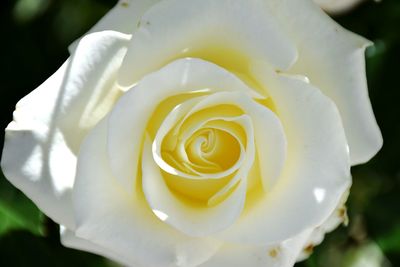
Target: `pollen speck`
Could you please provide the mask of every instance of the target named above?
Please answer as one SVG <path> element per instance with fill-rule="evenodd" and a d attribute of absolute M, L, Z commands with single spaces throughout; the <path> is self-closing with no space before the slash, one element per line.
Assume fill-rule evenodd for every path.
<path fill-rule="evenodd" d="M 309 253 L 307 254 L 311 254 L 312 253 L 314 249 L 314 245 L 312 244 L 310 244 L 304 248 L 304 252 Z"/>
<path fill-rule="evenodd" d="M 276 258 L 277 257 L 279 253 L 279 249 L 278 248 L 274 248 L 269 251 L 269 254 L 272 258 Z"/>
<path fill-rule="evenodd" d="M 349 218 L 348 220 L 347 209 L 345 206 L 341 208 L 337 211 L 339 218 L 343 219 L 342 220 L 344 225 L 347 226 L 348 224 Z"/>
<path fill-rule="evenodd" d="M 342 207 L 344 208 L 340 208 L 338 211 L 339 217 L 344 218 L 346 215 L 346 208 Z"/>

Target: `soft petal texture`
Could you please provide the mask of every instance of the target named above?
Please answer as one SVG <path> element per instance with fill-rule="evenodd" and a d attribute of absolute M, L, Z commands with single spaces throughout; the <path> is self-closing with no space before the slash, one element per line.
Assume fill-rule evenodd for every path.
<path fill-rule="evenodd" d="M 342 196 L 340 201 L 336 208 L 328 218 L 320 225 L 313 229 L 313 230 L 305 242 L 303 251 L 300 254 L 297 260 L 299 261 L 307 259 L 313 251 L 313 248 L 318 245 L 321 244 L 326 234 L 331 232 L 335 229 L 341 224 L 346 225 L 347 227 L 348 222 L 347 209 L 345 205 L 349 195 L 349 189 L 347 189 Z"/>
<path fill-rule="evenodd" d="M 196 92 L 205 92 L 212 93 L 220 91 L 240 91 L 245 93 L 254 97 L 259 96 L 254 91 L 250 90 L 244 83 L 231 73 L 211 63 L 198 59 L 180 59 L 149 75 L 143 79 L 134 87 L 121 97 L 110 114 L 108 142 L 109 158 L 111 168 L 115 176 L 128 191 L 133 190 L 136 183 L 136 176 L 138 168 L 138 162 L 143 139 L 147 123 L 152 114 L 160 102 L 171 96 L 185 93 Z"/>
<path fill-rule="evenodd" d="M 320 90 L 334 101 L 338 108 L 342 118 L 349 146 L 352 165 L 366 162 L 382 147 L 382 137 L 373 113 L 368 95 L 365 68 L 364 49 L 371 43 L 363 38 L 346 30 L 331 19 L 310 0 L 277 0 L 275 1 L 265 1 L 281 21 L 282 29 L 286 30 L 298 49 L 299 56 L 296 63 L 290 71 L 293 73 L 307 76 L 313 85 L 317 86 Z"/>
<path fill-rule="evenodd" d="M 256 144 L 258 159 L 260 161 L 262 182 L 265 190 L 266 191 L 270 190 L 280 176 L 284 163 L 286 155 L 286 143 L 284 130 L 277 116 L 268 108 L 254 101 L 247 95 L 239 91 L 235 92 L 229 91 L 231 92 L 219 92 L 215 93 L 196 104 L 186 116 L 188 116 L 193 112 L 213 106 L 224 104 L 230 104 L 238 107 L 243 110 L 244 113 L 250 117 L 253 123 L 254 131 L 254 136 Z"/>
<path fill-rule="evenodd" d="M 182 0 L 165 0 L 151 7 L 143 16 L 139 27 L 135 34 L 121 69 L 119 80 L 121 85 L 129 87 L 144 75 L 158 69 L 164 65 L 179 57 L 190 56 L 190 51 L 205 50 L 212 51 L 215 47 L 222 46 L 225 50 L 230 49 L 239 51 L 250 59 L 263 59 L 279 69 L 287 69 L 294 63 L 297 57 L 297 52 L 290 40 L 280 28 L 276 18 L 267 8 L 264 0 L 235 1 L 231 0 L 194 0 L 190 1 Z M 209 57 L 204 60 L 213 61 Z"/>
<path fill-rule="evenodd" d="M 258 246 L 225 243 L 220 249 L 209 261 L 199 266 L 200 267 L 223 267 L 221 266 L 238 267 L 248 266 L 255 267 L 292 267 L 296 261 L 298 255 L 303 248 L 305 241 L 310 234 L 310 230 L 306 230 L 300 234 L 276 245 Z"/>
<path fill-rule="evenodd" d="M 73 231 L 60 225 L 60 233 L 61 241 L 62 245 L 71 248 L 85 251 L 93 253 L 104 256 L 114 261 L 120 263 L 125 265 L 123 266 L 142 267 L 146 267 L 130 260 L 125 259 L 123 256 L 113 252 L 109 249 L 105 249 L 85 239 L 77 237 Z"/>
<path fill-rule="evenodd" d="M 78 160 L 77 175 L 73 193 L 74 209 L 76 217 L 76 236 L 85 239 L 111 251 L 116 251 L 126 259 L 147 266 L 195 266 L 202 263 L 212 256 L 219 247 L 219 242 L 210 238 L 191 238 L 175 230 L 161 221 L 154 215 L 145 202 L 142 194 L 139 189 L 133 196 L 128 194 L 113 177 L 107 157 L 107 124 L 105 119 L 97 125 L 88 135 L 82 145 Z"/>
<path fill-rule="evenodd" d="M 208 96 L 196 97 L 182 103 L 175 107 L 164 119 L 158 130 L 153 143 L 153 149 L 154 157 L 159 167 L 168 173 L 182 177 L 193 179 L 219 179 L 228 176 L 237 170 L 243 162 L 244 156 L 244 152 L 240 157 L 238 161 L 230 168 L 223 171 L 211 173 L 198 173 L 195 171 L 191 174 L 186 173 L 181 170 L 172 167 L 163 160 L 161 153 L 162 143 L 166 135 L 171 131 L 178 131 L 187 118 L 194 113 L 206 107 L 204 104 L 214 97 L 218 93 Z M 193 126 L 180 136 L 183 142 L 194 132 L 200 127 L 215 120 L 235 121 L 242 126 L 249 138 L 250 142 L 253 142 L 252 134 L 253 135 L 252 125 L 247 126 L 250 122 L 247 117 L 239 116 L 235 116 L 229 117 L 216 113 L 200 122 L 196 123 L 194 128 Z M 241 144 L 243 149 L 243 147 L 247 144 Z M 242 123 L 244 119 L 246 123 Z"/>
<path fill-rule="evenodd" d="M 254 71 L 255 76 L 267 87 L 276 107 L 276 111 L 284 127 L 288 144 L 287 158 L 282 175 L 272 191 L 267 194 L 257 203 L 251 206 L 234 225 L 222 233 L 219 237 L 237 242 L 264 243 L 273 243 L 282 241 L 289 238 L 306 229 L 318 226 L 333 212 L 343 193 L 349 186 L 351 181 L 349 172 L 350 168 L 348 150 L 343 128 L 339 114 L 333 102 L 325 96 L 316 88 L 307 83 L 304 79 L 276 74 L 265 66 L 259 65 Z"/>
<path fill-rule="evenodd" d="M 243 208 L 246 195 L 246 189 L 247 187 L 246 180 L 241 180 L 233 192 L 221 203 L 215 206 L 202 208 L 186 206 L 182 201 L 176 198 L 168 188 L 162 176 L 160 169 L 154 161 L 151 154 L 151 145 L 148 139 L 144 144 L 142 162 L 142 167 L 143 176 L 142 180 L 144 193 L 149 204 L 155 212 L 161 212 L 165 217 L 163 221 L 175 227 L 180 231 L 190 236 L 206 236 L 214 233 L 226 228 L 234 222 L 240 214 Z"/>
<path fill-rule="evenodd" d="M 382 145 L 382 138 L 374 118 L 366 89 L 364 51 L 368 41 L 341 28 L 309 0 L 121 0 L 89 33 L 70 46 L 71 56 L 61 68 L 41 86 L 18 103 L 13 122 L 8 126 L 1 165 L 5 174 L 13 184 L 22 190 L 51 218 L 62 225 L 60 234 L 64 245 L 103 255 L 127 266 L 160 267 L 196 267 L 247 266 L 292 267 L 296 261 L 308 256 L 306 247 L 320 244 L 325 234 L 346 219 L 343 205 L 351 182 L 350 165 L 364 162 L 370 159 Z M 179 164 L 168 175 L 175 173 L 181 179 L 214 180 L 232 178 L 207 196 L 199 209 L 196 202 L 177 195 L 176 185 L 168 181 L 160 147 L 167 132 L 195 113 L 218 105 L 234 105 L 240 108 L 240 115 L 215 114 L 187 127 L 180 137 L 190 144 L 177 152 L 180 158 L 188 158 L 194 166 L 189 174 L 178 172 Z M 212 163 L 202 153 L 203 136 L 198 140 L 189 138 L 203 126 L 227 133 L 235 145 L 222 149 L 240 157 L 220 173 L 204 172 L 197 165 Z M 231 124 L 243 128 L 240 134 Z M 162 115 L 157 116 L 159 104 Z M 173 108 L 178 100 L 182 102 Z"/>
<path fill-rule="evenodd" d="M 168 188 L 160 172 L 159 166 L 157 166 L 145 145 L 144 152 L 142 159 L 142 165 L 143 177 L 142 181 L 145 195 L 150 205 L 156 213 L 161 212 L 164 218 L 163 220 L 189 235 L 200 235 L 211 234 L 224 229 L 235 221 L 240 214 L 242 210 L 246 194 L 247 184 L 247 177 L 253 163 L 255 155 L 255 149 L 253 137 L 254 135 L 250 116 L 243 115 L 234 117 L 222 117 L 214 116 L 206 119 L 203 123 L 207 124 L 208 119 L 231 121 L 241 125 L 245 131 L 247 137 L 246 152 L 243 151 L 243 160 L 238 167 L 239 169 L 230 182 L 211 198 L 211 202 L 216 198 L 227 193 L 232 189 L 234 190 L 229 196 L 216 206 L 211 206 L 201 209 L 188 207 L 173 195 Z M 208 96 L 198 98 L 197 103 L 193 103 L 188 101 L 183 103 L 169 114 L 160 127 L 155 138 L 155 156 L 160 157 L 159 147 L 161 147 L 161 141 L 166 133 L 170 130 L 173 125 L 173 121 L 184 121 L 196 112 L 200 112 L 224 103 L 228 104 L 241 106 L 244 97 L 250 99 L 246 94 L 237 95 L 232 92 L 222 92 L 212 94 Z M 224 177 L 213 177 L 213 175 L 202 174 L 197 177 L 192 176 L 182 173 L 177 173 L 178 176 L 185 179 L 218 179 Z M 190 104 L 186 110 L 185 104 Z M 173 170 L 172 174 L 179 171 Z M 212 127 L 218 127 L 217 123 Z"/>
<path fill-rule="evenodd" d="M 83 138 L 93 126 L 97 124 L 113 107 L 116 101 L 122 93 L 121 89 L 116 84 L 116 76 L 126 51 L 130 36 L 112 31 L 104 31 L 88 35 L 81 39 L 75 52 L 70 59 L 71 63 L 69 67 L 68 74 L 65 79 L 62 91 L 59 96 L 60 100 L 58 103 L 59 112 L 57 120 L 66 137 L 68 144 L 75 153 L 77 153 Z"/>
<path fill-rule="evenodd" d="M 5 142 L 3 150 L 1 164 L 2 170 L 11 183 L 25 193 L 28 197 L 34 201 L 36 205 L 55 221 L 73 227 L 74 223 L 73 220 L 70 190 L 72 186 L 75 170 L 74 158 L 70 156 L 71 153 L 66 145 L 62 135 L 56 127 L 51 128 L 54 112 L 57 108 L 56 103 L 65 78 L 65 74 L 69 65 L 69 60 L 67 60 L 58 71 L 54 74 L 45 82 L 35 90 L 18 102 L 14 116 L 14 121 L 9 124 L 6 130 L 5 137 Z M 52 156 L 64 155 L 66 172 L 61 177 L 53 175 L 54 168 L 49 161 Z"/>
<path fill-rule="evenodd" d="M 64 63 L 62 67 L 44 83 L 31 93 L 18 102 L 14 116 L 14 121 L 10 123 L 6 130 L 6 139 L 2 156 L 2 169 L 8 179 L 26 194 L 50 217 L 57 222 L 65 225 L 72 229 L 74 227 L 70 196 L 70 191 L 74 182 L 76 163 L 76 155 L 81 141 L 88 129 L 96 123 L 110 109 L 117 92 L 110 89 L 112 77 L 121 63 L 126 39 L 122 34 L 110 32 L 104 32 L 86 36 L 80 42 L 74 55 Z"/>

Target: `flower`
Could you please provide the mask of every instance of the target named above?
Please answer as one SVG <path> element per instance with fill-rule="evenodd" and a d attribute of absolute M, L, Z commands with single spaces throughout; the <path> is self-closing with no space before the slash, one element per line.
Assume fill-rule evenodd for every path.
<path fill-rule="evenodd" d="M 370 42 L 338 26 L 310 0 L 173 0 L 151 1 L 120 1 L 93 29 L 70 47 L 71 56 L 54 75 L 17 104 L 14 119 L 7 128 L 1 168 L 9 180 L 35 202 L 49 216 L 60 225 L 63 245 L 101 254 L 128 266 L 269 266 L 286 267 L 307 256 L 313 246 L 322 241 L 324 233 L 332 230 L 346 218 L 344 203 L 351 183 L 350 166 L 368 161 L 381 147 L 382 139 L 369 103 L 364 68 L 364 49 Z"/>

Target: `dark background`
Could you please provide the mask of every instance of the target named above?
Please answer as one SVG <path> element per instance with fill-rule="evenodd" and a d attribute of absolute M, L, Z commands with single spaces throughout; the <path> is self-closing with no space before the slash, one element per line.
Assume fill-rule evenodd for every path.
<path fill-rule="evenodd" d="M 372 267 L 385 266 L 400 267 L 400 92 L 399 88 L 400 74 L 400 0 L 385 0 L 378 2 L 368 1 L 349 12 L 333 17 L 343 26 L 374 41 L 375 45 L 366 51 L 369 91 L 373 107 L 384 138 L 384 147 L 373 160 L 352 170 L 354 182 L 348 203 L 350 222 L 349 227 L 341 227 L 328 236 L 323 244 L 315 248 L 314 253 L 310 259 L 297 265 L 299 267 Z M 12 112 L 17 101 L 39 85 L 53 73 L 68 56 L 67 46 L 86 31 L 116 3 L 112 0 L 2 0 L 0 4 L 0 86 L 1 90 L 0 107 L 0 128 L 4 129 L 12 117 Z M 63 266 L 113 266 L 111 263 L 98 256 L 65 248 L 59 244 L 58 227 L 41 213 L 32 202 L 0 175 L 0 265 L 5 267 L 50 266 L 54 267 Z"/>

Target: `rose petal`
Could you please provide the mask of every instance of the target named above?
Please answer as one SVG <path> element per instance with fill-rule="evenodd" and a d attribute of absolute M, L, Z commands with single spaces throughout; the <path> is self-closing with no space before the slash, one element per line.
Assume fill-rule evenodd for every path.
<path fill-rule="evenodd" d="M 295 263 L 298 255 L 303 248 L 305 241 L 309 235 L 310 229 L 290 239 L 276 245 L 260 246 L 233 244 L 228 243 L 224 244 L 212 258 L 198 267 L 222 267 L 220 266 L 239 267 L 247 266 L 256 267 L 292 267 Z"/>
<path fill-rule="evenodd" d="M 255 155 L 254 132 L 251 117 L 240 112 L 240 114 L 231 114 L 232 111 L 219 109 L 214 111 L 209 115 L 207 111 L 222 104 L 226 104 L 234 106 L 239 104 L 239 111 L 244 100 L 236 101 L 240 98 L 249 96 L 245 95 L 230 95 L 234 92 L 221 92 L 205 96 L 194 98 L 184 102 L 171 111 L 161 125 L 156 135 L 153 145 L 153 157 L 160 168 L 169 173 L 185 179 L 202 180 L 208 179 L 211 180 L 226 178 L 226 176 L 233 175 L 228 183 L 224 186 L 208 200 L 208 204 L 216 203 L 232 189 L 241 180 L 246 179 L 254 161 Z M 200 173 L 193 171 L 194 174 L 189 174 L 174 168 L 164 161 L 161 154 L 161 145 L 165 135 L 174 128 L 173 130 L 179 129 L 184 125 L 185 121 L 196 113 L 201 114 L 208 114 L 198 122 L 186 129 L 179 138 L 181 138 L 181 143 L 183 143 L 199 128 L 205 125 L 215 129 L 219 129 L 229 133 L 236 138 L 241 148 L 241 154 L 235 164 L 228 169 L 221 172 L 213 173 Z M 227 122 L 233 122 L 243 130 L 245 135 L 246 143 L 243 142 L 235 130 L 222 124 L 222 121 Z"/>
<path fill-rule="evenodd" d="M 190 179 L 219 179 L 230 175 L 240 167 L 244 158 L 244 153 L 242 153 L 236 163 L 228 169 L 217 173 L 197 173 L 195 170 L 193 175 L 186 173 L 171 166 L 163 160 L 161 153 L 161 149 L 164 138 L 172 128 L 179 129 L 186 119 L 190 117 L 194 113 L 206 107 L 208 102 L 215 97 L 216 93 L 209 96 L 197 97 L 184 102 L 172 110 L 165 119 L 161 125 L 155 137 L 155 140 L 153 144 L 153 150 L 154 158 L 159 166 L 165 171 L 171 174 Z M 230 117 L 226 116 L 220 116 L 223 114 L 213 114 L 214 116 L 207 118 L 205 118 L 189 129 L 186 129 L 180 138 L 182 139 L 180 143 L 183 143 L 199 128 L 208 122 L 215 120 L 223 120 L 236 121 L 241 116 L 234 116 Z M 239 141 L 242 150 L 244 151 L 244 144 Z M 249 127 L 243 127 L 248 134 Z M 254 137 L 249 136 L 250 140 Z M 245 126 L 240 122 L 239 120 L 240 125 Z M 179 120 L 180 122 L 176 125 Z"/>
<path fill-rule="evenodd" d="M 279 0 L 275 1 L 266 1 L 275 14 L 279 14 L 278 18 L 286 29 L 299 51 L 299 58 L 290 72 L 307 76 L 313 85 L 317 86 L 320 90 L 335 102 L 341 115 L 350 149 L 351 161 L 352 165 L 358 164 L 368 161 L 382 147 L 382 137 L 374 116 L 368 95 L 365 68 L 364 49 L 371 43 L 363 38 L 344 29 L 330 18 L 313 3 L 307 0 Z"/>
<path fill-rule="evenodd" d="M 268 243 L 280 242 L 308 228 L 313 228 L 319 225 L 333 212 L 343 193 L 348 187 L 351 181 L 349 172 L 350 168 L 347 143 L 339 114 L 333 102 L 303 80 L 299 78 L 273 74 L 265 66 L 254 70 L 256 76 L 264 85 L 268 85 L 269 93 L 274 101 L 278 115 L 281 120 L 286 134 L 288 145 L 288 153 L 283 172 L 273 190 L 256 204 L 248 208 L 245 215 L 240 218 L 232 227 L 218 236 L 235 242 Z"/>
<path fill-rule="evenodd" d="M 160 219 L 186 234 L 190 236 L 206 236 L 214 233 L 226 228 L 233 223 L 240 214 L 244 205 L 247 185 L 245 180 L 241 180 L 233 192 L 221 203 L 215 206 L 202 208 L 188 206 L 180 200 L 176 198 L 170 190 L 165 182 L 158 165 L 153 160 L 150 140 L 146 140 L 143 148 L 142 167 L 142 181 L 144 193 L 149 204 L 155 213 L 161 213 L 163 218 Z"/>
<path fill-rule="evenodd" d="M 129 191 L 134 190 L 142 141 L 148 121 L 160 102 L 171 96 L 198 91 L 211 93 L 221 91 L 238 91 L 243 92 L 253 97 L 259 97 L 259 95 L 250 89 L 240 80 L 234 75 L 212 63 L 197 59 L 190 59 L 188 58 L 175 61 L 158 71 L 147 76 L 134 87 L 121 97 L 110 114 L 108 143 L 109 157 L 111 167 L 116 179 L 118 179 L 125 189 Z"/>
<path fill-rule="evenodd" d="M 153 158 L 161 169 L 175 177 L 179 177 L 181 181 L 186 180 L 201 180 L 210 182 L 213 180 L 225 180 L 217 184 L 223 184 L 226 179 L 230 177 L 230 181 L 226 184 L 217 192 L 211 192 L 215 195 L 210 195 L 208 201 L 209 206 L 220 201 L 221 197 L 225 196 L 241 179 L 245 179 L 253 163 L 255 154 L 253 127 L 250 117 L 246 115 L 232 116 L 222 116 L 221 109 L 213 110 L 216 114 L 207 114 L 215 116 L 201 118 L 204 119 L 197 124 L 192 125 L 179 136 L 180 143 L 185 143 L 188 138 L 200 127 L 208 127 L 214 129 L 218 129 L 227 133 L 235 139 L 236 139 L 240 147 L 240 155 L 236 162 L 225 171 L 213 173 L 200 173 L 189 166 L 185 166 L 193 173 L 186 173 L 171 166 L 163 160 L 160 149 L 161 145 L 161 141 L 166 133 L 171 129 L 171 126 L 175 120 L 184 121 L 182 118 L 189 116 L 206 103 L 208 99 L 218 96 L 218 92 L 209 96 L 199 97 L 186 101 L 173 110 L 167 117 L 159 129 L 153 143 Z M 182 155 L 182 160 L 190 161 L 186 155 Z M 209 183 L 207 192 L 213 191 Z M 183 125 L 175 125 L 174 131 Z M 196 191 L 202 191 L 197 186 Z M 222 155 L 227 151 L 221 151 Z M 185 191 L 190 189 L 181 189 Z"/>
<path fill-rule="evenodd" d="M 74 208 L 76 216 L 76 236 L 87 240 L 110 251 L 116 251 L 126 260 L 148 266 L 195 266 L 205 261 L 212 256 L 219 246 L 219 242 L 208 238 L 191 238 L 175 230 L 161 221 L 152 213 L 139 190 L 132 195 L 127 194 L 113 177 L 108 163 L 106 143 L 107 143 L 107 124 L 105 119 L 97 125 L 88 135 L 82 145 L 78 160 L 77 175 L 73 192 Z"/>
<path fill-rule="evenodd" d="M 350 187 L 343 194 L 339 203 L 335 209 L 325 221 L 320 225 L 313 229 L 310 235 L 307 239 L 305 243 L 303 251 L 300 254 L 297 260 L 300 261 L 307 259 L 313 251 L 313 249 L 310 249 L 322 243 L 323 240 L 326 234 L 332 231 L 342 224 L 347 225 L 348 222 L 347 211 L 345 204 L 348 198 L 350 191 L 349 193 Z"/>
<path fill-rule="evenodd" d="M 77 153 L 82 140 L 89 130 L 101 120 L 111 109 L 121 94 L 121 90 L 116 84 L 116 76 L 126 51 L 126 47 L 130 37 L 131 36 L 111 31 L 104 31 L 84 36 L 79 43 L 77 49 L 71 58 L 71 63 L 69 67 L 68 74 L 64 82 L 63 89 L 59 96 L 60 114 L 57 120 L 66 136 L 69 146 Z"/>
<path fill-rule="evenodd" d="M 52 219 L 73 229 L 73 219 L 70 194 L 75 175 L 76 155 L 82 138 L 90 127 L 97 122 L 110 106 L 113 99 L 113 93 L 106 90 L 111 84 L 108 79 L 100 78 L 104 75 L 111 78 L 120 64 L 126 40 L 123 35 L 111 32 L 104 32 L 90 35 L 82 39 L 74 56 L 67 60 L 59 70 L 45 82 L 35 90 L 18 102 L 14 116 L 14 121 L 10 123 L 6 130 L 6 138 L 1 163 L 4 174 L 14 185 L 20 189 L 40 207 Z M 100 69 L 98 65 L 105 65 Z"/>
<path fill-rule="evenodd" d="M 212 50 L 219 46 L 223 47 L 222 52 L 226 52 L 228 48 L 240 52 L 251 60 L 258 59 L 263 59 L 279 69 L 287 69 L 293 64 L 297 56 L 296 48 L 292 44 L 276 22 L 276 16 L 272 15 L 266 7 L 264 1 L 258 0 L 237 1 L 225 0 L 194 0 L 190 1 L 182 0 L 165 0 L 153 6 L 143 15 L 139 28 L 136 32 L 126 57 L 122 66 L 119 78 L 121 85 L 129 87 L 146 74 L 154 71 L 167 64 L 175 59 L 190 56 L 190 51 L 205 50 L 205 54 L 212 54 Z M 208 61 L 214 61 L 209 58 L 202 58 Z M 243 69 L 246 66 L 235 66 Z M 226 61 L 227 57 L 220 59 Z M 222 62 L 214 62 L 218 65 Z"/>
<path fill-rule="evenodd" d="M 133 260 L 128 260 L 114 252 L 109 249 L 106 249 L 95 244 L 85 239 L 77 237 L 73 231 L 61 225 L 60 228 L 60 232 L 61 242 L 63 246 L 71 248 L 89 252 L 104 256 L 114 261 L 120 263 L 125 265 L 123 266 L 140 267 L 144 267 L 144 266 L 132 261 Z"/>
<path fill-rule="evenodd" d="M 69 64 L 68 59 L 56 73 L 35 90 L 18 102 L 14 116 L 14 121 L 9 124 L 6 130 L 5 139 L 1 162 L 2 171 L 12 184 L 23 191 L 42 210 L 55 221 L 74 227 L 70 192 L 73 182 L 75 163 L 75 159 L 66 145 L 62 133 L 56 128 L 50 130 L 47 125 L 51 123 L 53 111 L 57 108 L 55 104 Z M 52 157 L 61 155 L 65 161 L 62 169 L 66 171 L 61 176 L 54 176 L 54 171 L 58 171 L 59 163 L 54 166 L 52 163 L 58 163 Z"/>
<path fill-rule="evenodd" d="M 254 126 L 254 136 L 256 144 L 257 152 L 260 161 L 262 176 L 262 182 L 265 190 L 267 191 L 271 189 L 279 177 L 286 157 L 286 143 L 284 131 L 278 117 L 268 108 L 254 101 L 247 95 L 239 91 L 235 92 L 231 90 L 227 92 L 217 92 L 197 103 L 186 116 L 187 117 L 196 111 L 210 107 L 223 104 L 230 104 L 238 107 L 243 110 L 243 112 L 251 118 Z"/>

